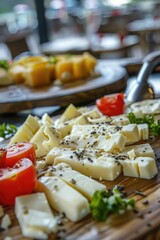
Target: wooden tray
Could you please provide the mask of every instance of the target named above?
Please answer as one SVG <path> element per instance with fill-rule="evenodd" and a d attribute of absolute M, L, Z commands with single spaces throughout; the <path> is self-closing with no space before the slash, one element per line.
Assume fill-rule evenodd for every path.
<path fill-rule="evenodd" d="M 113 182 L 103 181 L 109 189 L 110 188 L 115 185 L 119 185 L 124 186 L 124 190 L 126 191 L 127 197 L 133 197 L 136 199 L 136 203 L 138 211 L 137 213 L 130 213 L 119 217 L 121 218 L 110 219 L 106 222 L 96 222 L 89 216 L 83 220 L 77 223 L 73 223 L 69 221 L 64 221 L 64 225 L 60 229 L 56 237 L 52 235 L 48 238 L 51 240 L 55 239 L 76 240 L 131 240 L 137 240 L 139 239 L 148 240 L 148 235 L 150 240 L 159 240 L 159 234 L 158 230 L 160 225 L 160 162 L 157 161 L 159 172 L 155 178 L 151 180 L 138 179 L 138 178 L 125 177 L 121 175 Z M 12 240 L 26 240 L 29 238 L 25 238 L 21 235 L 21 231 L 17 220 L 15 216 L 13 207 L 5 207 L 5 213 L 9 214 L 12 220 L 12 224 L 11 228 L 7 231 L 0 232 L 0 240 L 4 240 L 5 237 L 8 236 L 12 237 Z M 154 138 L 147 141 L 152 145 L 158 160 L 160 157 L 160 137 L 158 138 Z M 135 193 L 136 190 L 141 190 L 147 196 L 142 196 Z M 143 199 L 147 199 L 149 202 L 147 205 L 143 204 Z"/>
<path fill-rule="evenodd" d="M 96 78 L 92 79 L 77 81 L 73 84 L 66 84 L 63 86 L 48 86 L 40 88 L 29 88 L 23 85 L 14 85 L 6 87 L 0 87 L 0 113 L 6 113 L 17 112 L 21 110 L 30 109 L 37 107 L 60 105 L 61 106 L 66 106 L 71 103 L 76 104 L 80 104 L 90 102 L 106 94 L 123 91 L 125 89 L 127 80 L 127 71 L 123 67 L 117 66 L 110 66 L 108 67 L 105 61 L 100 61 L 97 66 L 97 70 L 100 72 L 101 76 Z"/>

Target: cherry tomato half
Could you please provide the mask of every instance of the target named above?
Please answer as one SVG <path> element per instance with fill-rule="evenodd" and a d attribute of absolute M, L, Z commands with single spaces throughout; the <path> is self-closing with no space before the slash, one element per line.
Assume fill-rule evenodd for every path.
<path fill-rule="evenodd" d="M 6 161 L 6 156 L 7 152 L 5 148 L 0 148 L 0 168 L 5 167 Z"/>
<path fill-rule="evenodd" d="M 109 96 L 105 96 L 101 98 L 96 100 L 96 104 L 98 108 L 104 115 L 111 116 L 116 116 L 124 113 L 124 94 L 120 94 L 122 93 L 118 94 L 114 94 Z"/>
<path fill-rule="evenodd" d="M 34 165 L 36 158 L 34 145 L 30 143 L 26 142 L 22 142 L 24 143 L 17 143 L 6 147 L 7 152 L 6 159 L 6 166 L 9 167 L 13 167 L 19 160 L 23 158 L 27 158 L 31 160 L 33 163 Z"/>
<path fill-rule="evenodd" d="M 32 193 L 35 187 L 37 180 L 36 172 L 35 168 L 33 164 L 29 159 L 25 158 L 24 158 L 19 161 L 11 168 L 8 167 L 0 169 L 0 204 L 6 205 L 10 205 L 14 204 L 15 200 L 16 197 L 19 196 Z"/>

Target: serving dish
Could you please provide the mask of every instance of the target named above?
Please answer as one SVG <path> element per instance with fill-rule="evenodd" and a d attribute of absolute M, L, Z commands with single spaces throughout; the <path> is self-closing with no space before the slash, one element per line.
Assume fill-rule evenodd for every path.
<path fill-rule="evenodd" d="M 0 87 L 0 113 L 8 113 L 17 112 L 22 110 L 31 109 L 36 107 L 51 106 L 55 106 L 59 105 L 62 106 L 66 106 L 70 103 L 76 104 L 80 104 L 90 102 L 101 96 L 105 94 L 109 94 L 115 92 L 119 92 L 124 90 L 126 86 L 127 78 L 127 74 L 126 70 L 122 67 L 118 66 L 107 66 L 104 61 L 100 61 L 97 65 L 97 70 L 101 75 L 98 77 L 86 80 L 76 81 L 76 83 L 68 83 L 63 86 L 54 86 L 54 85 L 37 88 L 32 89 L 20 84 L 18 85 L 13 85 L 5 87 Z"/>

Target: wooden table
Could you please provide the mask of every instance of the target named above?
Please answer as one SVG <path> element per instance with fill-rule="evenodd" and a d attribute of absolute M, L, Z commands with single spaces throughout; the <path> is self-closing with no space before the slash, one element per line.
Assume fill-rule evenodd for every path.
<path fill-rule="evenodd" d="M 138 20 L 134 21 L 129 24 L 128 25 L 128 31 L 133 34 L 138 34 L 140 37 L 140 42 L 141 48 L 143 51 L 144 55 L 146 55 L 150 50 L 152 46 L 147 41 L 146 39 L 148 35 L 152 37 L 153 34 L 157 32 L 160 32 L 160 19 L 154 19 L 150 18 L 152 19 L 148 19 Z"/>

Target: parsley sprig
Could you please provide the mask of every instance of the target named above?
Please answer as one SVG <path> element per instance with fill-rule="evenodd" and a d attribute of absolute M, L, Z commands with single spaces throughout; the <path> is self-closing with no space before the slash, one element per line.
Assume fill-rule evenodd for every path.
<path fill-rule="evenodd" d="M 144 114 L 143 118 L 137 118 L 133 112 L 130 112 L 128 115 L 128 117 L 130 121 L 130 123 L 142 124 L 146 123 L 148 125 L 149 129 L 151 135 L 156 136 L 160 135 L 160 120 L 157 121 L 157 123 L 155 123 L 154 116 L 154 114 L 151 114 L 147 116 L 145 115 Z"/>
<path fill-rule="evenodd" d="M 91 213 L 94 219 L 98 221 L 105 221 L 110 215 L 115 214 L 121 214 L 125 213 L 125 211 L 134 209 L 135 207 L 135 200 L 133 199 L 129 199 L 123 198 L 123 195 L 118 188 L 118 186 L 115 186 L 111 191 L 105 190 L 107 191 L 96 191 L 94 194 L 90 204 Z"/>
<path fill-rule="evenodd" d="M 0 68 L 2 68 L 6 70 L 10 69 L 9 68 L 9 62 L 6 60 L 0 60 Z"/>
<path fill-rule="evenodd" d="M 17 131 L 17 127 L 15 125 L 3 123 L 4 124 L 0 124 L 0 137 L 5 138 L 3 139 L 7 139 L 13 136 Z"/>

